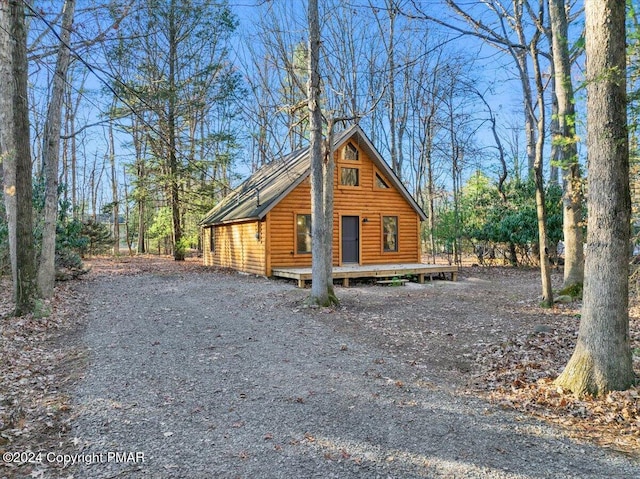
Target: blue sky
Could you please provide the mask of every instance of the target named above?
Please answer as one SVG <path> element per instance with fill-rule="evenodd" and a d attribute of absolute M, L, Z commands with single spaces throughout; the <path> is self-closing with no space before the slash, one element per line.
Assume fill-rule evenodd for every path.
<path fill-rule="evenodd" d="M 472 72 L 473 86 L 479 90 L 487 93 L 487 99 L 501 126 L 501 132 L 506 138 L 522 126 L 522 100 L 519 81 L 515 79 L 511 58 L 473 37 L 453 34 L 442 27 L 432 27 L 429 34 L 453 38 L 447 46 L 453 54 L 460 51 L 470 54 L 472 61 Z M 260 52 L 257 34 L 261 31 L 260 22 L 278 9 L 287 12 L 279 18 L 293 41 L 306 41 L 306 2 L 289 0 L 269 1 L 239 0 L 230 2 L 231 9 L 237 14 L 240 25 L 234 40 L 238 64 L 246 64 L 248 46 Z M 89 73 L 84 85 L 83 100 L 78 115 L 78 124 L 96 122 L 108 106 L 110 99 L 102 94 L 107 76 L 97 70 L 96 74 Z M 105 130 L 97 127 L 88 130 L 78 137 L 83 153 L 90 165 L 95 162 L 100 171 L 108 152 Z M 379 38 L 380 34 L 368 11 L 369 2 L 365 0 L 342 1 L 330 0 L 322 5 L 340 5 L 349 7 L 355 19 L 369 22 L 370 26 L 364 34 L 373 42 Z M 410 24 L 407 30 L 397 34 L 398 42 L 405 46 L 425 36 L 424 22 L 398 17 L 398 25 Z M 44 98 L 51 74 L 49 69 L 40 62 L 32 64 L 32 70 L 38 73 L 34 77 L 34 99 Z M 126 135 L 117 133 L 117 155 L 122 164 L 131 160 L 130 138 Z M 441 0 L 416 2 L 428 6 L 428 14 L 452 21 Z M 77 19 L 78 32 L 88 37 L 91 27 L 96 19 L 89 10 Z M 485 125 L 479 127 L 477 138 L 480 145 L 491 151 L 493 140 Z M 99 49 L 86 52 L 85 60 L 92 65 L 99 66 L 105 63 Z M 487 116 L 481 101 L 468 106 L 470 113 L 477 113 L 481 119 Z M 34 107 L 39 109 L 35 117 L 42 121 L 43 103 L 34 102 Z M 237 165 L 241 177 L 250 172 L 240 160 Z M 377 142 L 383 156 L 388 157 L 388 151 L 383 142 Z M 92 5 L 86 0 L 80 0 L 79 9 Z M 51 10 L 57 12 L 58 2 L 51 2 Z M 410 8 L 411 2 L 407 0 L 402 3 L 403 7 Z M 78 82 L 74 82 L 75 94 L 79 94 Z M 371 2 L 383 8 L 385 2 Z M 108 193 L 105 187 L 104 202 L 108 200 Z M 80 181 L 88 181 L 88 177 L 84 174 Z M 34 19 L 34 28 L 43 28 L 37 25 Z M 101 180 L 107 185 L 106 177 Z M 45 6 L 49 2 L 40 2 Z M 251 69 L 245 73 L 251 75 Z"/>

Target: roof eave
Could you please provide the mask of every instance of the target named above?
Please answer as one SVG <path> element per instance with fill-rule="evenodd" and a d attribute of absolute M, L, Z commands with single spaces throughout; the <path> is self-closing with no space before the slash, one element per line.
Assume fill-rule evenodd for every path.
<path fill-rule="evenodd" d="M 259 219 L 263 219 L 273 208 L 279 204 L 279 202 L 304 181 L 310 174 L 310 166 L 298 179 L 291 183 L 292 184 L 288 187 L 279 195 L 270 202 L 269 206 L 264 209 L 259 215 Z"/>
<path fill-rule="evenodd" d="M 226 220 L 215 222 L 208 222 L 204 221 L 198 224 L 202 227 L 218 226 L 227 225 L 238 223 L 242 223 L 254 221 L 260 221 L 265 216 L 254 216 L 252 217 L 238 218 Z"/>

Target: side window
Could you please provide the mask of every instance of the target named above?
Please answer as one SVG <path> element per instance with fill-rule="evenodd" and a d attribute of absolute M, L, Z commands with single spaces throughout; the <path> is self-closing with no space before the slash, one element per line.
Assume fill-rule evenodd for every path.
<path fill-rule="evenodd" d="M 377 172 L 375 174 L 375 184 L 377 188 L 382 189 L 388 189 L 389 187 L 387 183 L 383 177 Z"/>
<path fill-rule="evenodd" d="M 383 250 L 386 252 L 398 252 L 398 216 L 383 216 L 383 239 Z"/>
<path fill-rule="evenodd" d="M 351 143 L 349 143 L 344 147 L 343 152 L 343 159 L 349 161 L 357 161 L 359 158 L 358 149 Z"/>
<path fill-rule="evenodd" d="M 311 253 L 311 214 L 298 214 L 296 217 L 296 250 L 298 254 Z"/>
<path fill-rule="evenodd" d="M 342 167 L 340 170 L 340 184 L 344 186 L 359 186 L 359 168 L 346 168 Z"/>
<path fill-rule="evenodd" d="M 216 227 L 212 226 L 209 229 L 209 249 L 211 253 L 215 253 L 215 228 Z"/>

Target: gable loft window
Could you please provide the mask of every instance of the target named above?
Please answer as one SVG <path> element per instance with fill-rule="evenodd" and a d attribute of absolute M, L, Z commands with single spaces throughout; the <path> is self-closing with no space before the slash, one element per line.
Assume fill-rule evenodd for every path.
<path fill-rule="evenodd" d="M 359 186 L 359 168 L 346 168 L 342 167 L 340 173 L 341 173 L 340 178 L 340 184 L 344 186 Z"/>
<path fill-rule="evenodd" d="M 389 187 L 387 183 L 383 178 L 377 171 L 375 174 L 375 183 L 377 188 L 384 189 L 388 189 Z"/>
<path fill-rule="evenodd" d="M 359 158 L 359 154 L 358 149 L 351 143 L 349 143 L 344 147 L 343 152 L 343 158 L 344 160 L 353 161 L 357 161 Z"/>
<path fill-rule="evenodd" d="M 215 251 L 215 228 L 216 227 L 213 226 L 209 227 L 209 251 L 212 253 L 216 252 Z"/>
<path fill-rule="evenodd" d="M 299 254 L 311 253 L 311 214 L 298 214 L 296 217 L 296 252 Z"/>
<path fill-rule="evenodd" d="M 398 252 L 398 216 L 383 216 L 383 250 L 386 252 Z"/>

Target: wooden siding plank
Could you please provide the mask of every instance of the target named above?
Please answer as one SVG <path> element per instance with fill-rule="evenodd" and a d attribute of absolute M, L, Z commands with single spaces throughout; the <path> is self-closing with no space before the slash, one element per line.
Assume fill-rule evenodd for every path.
<path fill-rule="evenodd" d="M 205 258 L 206 264 L 221 267 L 225 267 L 260 275 L 266 275 L 266 254 L 264 228 L 259 221 L 250 221 L 250 222 L 222 225 L 214 227 L 215 235 L 215 251 Z"/>
<path fill-rule="evenodd" d="M 271 224 L 271 215 L 267 213 L 264 223 L 264 232 L 265 254 L 265 273 L 267 276 L 271 276 L 271 237 L 272 233 Z"/>

